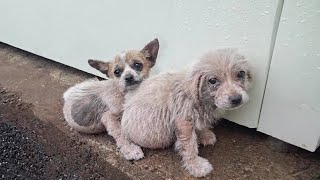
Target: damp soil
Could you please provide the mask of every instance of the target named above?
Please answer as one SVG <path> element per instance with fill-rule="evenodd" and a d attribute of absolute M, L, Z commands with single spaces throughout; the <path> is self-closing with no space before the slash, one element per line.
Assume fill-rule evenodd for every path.
<path fill-rule="evenodd" d="M 126 175 L 106 162 L 102 162 L 98 157 L 99 155 L 93 152 L 85 143 L 69 137 L 50 123 L 46 123 L 35 117 L 32 110 L 33 104 L 24 103 L 16 94 L 9 92 L 5 89 L 0 87 L 0 179 L 72 179 L 74 180 L 81 179 L 85 180 L 90 179 L 130 179 Z"/>

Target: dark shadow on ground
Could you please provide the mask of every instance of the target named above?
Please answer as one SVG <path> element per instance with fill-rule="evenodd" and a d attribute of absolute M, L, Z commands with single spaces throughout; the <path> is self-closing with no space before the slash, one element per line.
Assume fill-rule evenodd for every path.
<path fill-rule="evenodd" d="M 58 129 L 51 124 L 45 123 L 34 116 L 32 109 L 32 105 L 23 102 L 14 94 L 0 87 L 0 175 L 0 179 L 81 179 L 85 180 L 90 179 L 129 179 L 125 174 L 105 162 L 100 161 L 96 153 L 92 152 L 90 148 L 84 143 L 79 142 L 68 137 Z"/>

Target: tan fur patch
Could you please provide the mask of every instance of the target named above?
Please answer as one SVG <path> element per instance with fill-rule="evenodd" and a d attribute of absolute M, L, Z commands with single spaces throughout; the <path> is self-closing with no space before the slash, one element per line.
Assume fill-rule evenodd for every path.
<path fill-rule="evenodd" d="M 130 65 L 134 65 L 132 64 L 136 61 L 138 61 L 143 64 L 143 70 L 140 72 L 143 74 L 147 74 L 149 73 L 151 68 L 151 64 L 149 60 L 147 60 L 146 56 L 142 52 L 134 50 L 131 50 L 127 52 L 125 56 L 126 60 L 124 61 Z"/>
<path fill-rule="evenodd" d="M 115 75 L 115 71 L 118 70 L 123 71 L 128 65 L 133 69 L 135 61 L 136 62 L 140 62 L 143 66 L 143 67 L 139 72 L 140 76 L 144 77 L 148 77 L 151 68 L 155 65 L 157 56 L 158 55 L 159 45 L 158 39 L 157 38 L 152 41 L 151 41 L 141 50 L 129 50 L 125 51 L 120 54 L 116 55 L 112 60 L 113 61 L 108 62 L 96 60 L 88 60 L 89 65 L 94 68 L 105 74 L 106 74 L 107 77 L 111 78 L 115 78 L 119 79 L 120 78 Z"/>
<path fill-rule="evenodd" d="M 152 68 L 150 61 L 147 60 L 145 55 L 141 52 L 137 50 L 129 50 L 123 53 L 123 57 L 119 55 L 115 56 L 113 61 L 111 61 L 108 65 L 109 70 L 109 74 L 110 78 L 118 78 L 114 75 L 114 71 L 119 68 L 122 69 L 124 69 L 126 65 L 133 66 L 135 62 L 139 62 L 143 64 L 143 68 L 141 72 L 139 73 L 143 76 L 148 76 L 151 68 Z"/>
<path fill-rule="evenodd" d="M 109 63 L 109 77 L 112 78 L 117 78 L 114 73 L 116 69 L 121 68 L 119 69 L 123 69 L 125 68 L 125 64 L 124 63 L 121 59 L 119 55 L 118 55 L 114 57 L 113 61 Z"/>

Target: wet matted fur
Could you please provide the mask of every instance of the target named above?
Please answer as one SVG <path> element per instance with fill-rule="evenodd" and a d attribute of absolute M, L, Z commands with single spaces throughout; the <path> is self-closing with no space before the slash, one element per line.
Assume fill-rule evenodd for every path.
<path fill-rule="evenodd" d="M 158 148 L 164 148 L 175 144 L 176 149 L 182 157 L 183 165 L 188 172 L 197 177 L 203 177 L 212 171 L 212 165 L 205 159 L 198 156 L 198 143 L 205 145 L 213 145 L 216 141 L 215 135 L 210 128 L 221 116 L 225 110 L 231 110 L 239 107 L 249 100 L 247 92 L 250 86 L 252 79 L 249 65 L 245 57 L 235 49 L 220 49 L 206 53 L 198 63 L 194 65 L 191 71 L 176 73 L 167 73 L 158 75 L 148 79 L 141 84 L 134 94 L 127 94 L 128 98 L 125 103 L 121 124 L 122 130 L 127 138 L 132 142 L 142 147 L 155 149 Z"/>
<path fill-rule="evenodd" d="M 155 65 L 159 47 L 159 43 L 157 38 L 149 43 L 141 50 L 131 50 L 125 51 L 120 54 L 115 56 L 111 62 L 106 62 L 95 60 L 89 60 L 88 63 L 93 67 L 105 74 L 111 79 L 102 81 L 90 80 L 80 83 L 68 89 L 64 94 L 64 99 L 65 101 L 63 109 L 65 119 L 70 127 L 80 132 L 87 133 L 98 133 L 106 131 L 114 138 L 120 151 L 126 159 L 139 159 L 144 156 L 140 147 L 128 142 L 122 135 L 120 126 L 120 122 L 123 109 L 124 97 L 126 93 L 135 90 L 140 84 L 144 80 L 149 76 L 150 69 Z"/>

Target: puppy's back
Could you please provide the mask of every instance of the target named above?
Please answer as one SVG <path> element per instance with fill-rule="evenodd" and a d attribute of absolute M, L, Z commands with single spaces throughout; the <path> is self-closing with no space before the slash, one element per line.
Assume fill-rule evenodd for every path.
<path fill-rule="evenodd" d="M 76 99 L 89 95 L 87 94 L 94 94 L 98 93 L 106 88 L 110 82 L 109 80 L 102 81 L 98 81 L 94 79 L 89 79 L 89 80 L 82 82 L 73 86 L 66 90 L 66 91 L 63 95 L 64 101 Z"/>
<path fill-rule="evenodd" d="M 179 83 L 179 81 L 185 77 L 185 73 L 163 73 L 149 78 L 142 82 L 138 89 L 133 92 L 135 93 L 131 93 L 129 97 L 126 100 L 125 106 L 130 106 L 135 104 L 135 102 L 151 103 L 152 104 L 157 103 L 160 107 L 161 105 L 167 102 L 169 95 L 175 83 Z"/>
<path fill-rule="evenodd" d="M 163 148 L 172 144 L 173 140 L 172 138 L 174 131 L 170 125 L 170 120 L 171 112 L 169 108 L 170 104 L 170 94 L 174 89 L 176 84 L 178 84 L 185 75 L 176 73 L 165 73 L 150 78 L 144 81 L 131 97 L 127 99 L 124 105 L 124 110 L 121 122 L 121 126 L 127 137 L 139 145 L 148 148 Z"/>
<path fill-rule="evenodd" d="M 91 79 L 78 84 L 70 88 L 65 92 L 63 96 L 65 100 L 63 110 L 65 119 L 71 128 L 81 132 L 88 133 L 96 133 L 106 131 L 100 120 L 105 112 L 111 109 L 113 111 L 117 112 L 122 109 L 121 105 L 123 101 L 123 97 L 119 97 L 118 93 L 117 83 L 113 80 L 97 81 Z"/>

